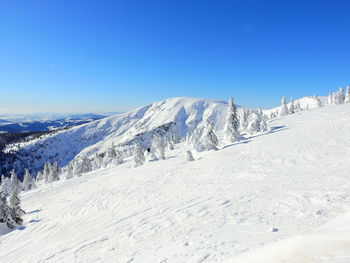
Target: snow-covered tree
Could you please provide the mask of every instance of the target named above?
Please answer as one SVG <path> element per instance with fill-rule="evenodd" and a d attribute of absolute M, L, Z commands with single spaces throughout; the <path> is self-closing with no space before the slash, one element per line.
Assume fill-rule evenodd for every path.
<path fill-rule="evenodd" d="M 239 121 L 237 112 L 237 108 L 234 104 L 234 100 L 231 96 L 228 103 L 228 109 L 225 126 L 224 131 L 226 143 L 232 143 L 241 140 L 241 135 L 239 131 Z"/>
<path fill-rule="evenodd" d="M 158 159 L 165 160 L 165 150 L 164 139 L 163 137 L 159 135 L 155 135 L 153 139 L 152 146 L 152 152 L 158 152 Z"/>
<path fill-rule="evenodd" d="M 143 165 L 143 164 L 145 161 L 144 151 L 141 145 L 140 144 L 136 144 L 134 148 L 134 168 L 138 167 L 139 166 Z"/>
<path fill-rule="evenodd" d="M 25 169 L 25 173 L 23 181 L 23 190 L 26 191 L 36 188 L 36 186 L 35 182 L 33 178 L 30 174 L 28 169 Z"/>
<path fill-rule="evenodd" d="M 333 93 L 330 93 L 328 96 L 327 101 L 328 105 L 333 105 L 334 104 Z"/>
<path fill-rule="evenodd" d="M 187 143 L 192 145 L 193 149 L 194 149 L 199 152 L 206 150 L 202 138 L 205 127 L 205 122 L 201 122 L 203 123 L 198 124 L 196 128 L 193 133 L 193 134 L 187 136 Z"/>
<path fill-rule="evenodd" d="M 80 157 L 79 162 L 78 160 L 77 165 L 74 171 L 74 173 L 78 175 L 79 176 L 83 174 L 84 173 L 90 172 L 92 170 L 92 166 L 91 162 L 87 156 L 82 156 L 84 157 Z"/>
<path fill-rule="evenodd" d="M 9 177 L 4 177 L 6 176 L 2 175 L 1 185 L 1 189 L 3 193 L 6 197 L 10 196 L 12 190 L 12 186 L 11 181 Z"/>
<path fill-rule="evenodd" d="M 103 166 L 103 159 L 97 152 L 93 158 L 92 163 L 92 167 L 93 171 L 94 169 L 98 169 L 101 168 L 102 164 Z"/>
<path fill-rule="evenodd" d="M 218 139 L 214 131 L 214 125 L 212 121 L 207 120 L 206 125 L 206 127 L 204 131 L 203 136 L 205 150 L 218 150 L 217 145 L 218 147 Z"/>
<path fill-rule="evenodd" d="M 337 93 L 338 94 L 337 98 L 338 102 L 337 104 L 343 104 L 345 100 L 344 91 L 345 90 L 341 87 L 339 87 L 339 89 Z"/>
<path fill-rule="evenodd" d="M 195 160 L 193 156 L 191 151 L 189 149 L 186 153 L 187 159 L 187 161 L 194 161 Z"/>
<path fill-rule="evenodd" d="M 11 209 L 7 201 L 7 197 L 1 188 L 0 189 L 0 223 L 6 223 L 7 227 L 11 228 L 12 229 L 16 227 L 16 222 L 12 219 L 11 214 Z"/>
<path fill-rule="evenodd" d="M 254 134 L 260 132 L 261 126 L 260 128 L 261 122 L 261 117 L 258 113 L 254 112 L 250 114 L 249 120 L 247 128 L 247 133 L 250 134 Z"/>
<path fill-rule="evenodd" d="M 20 193 L 22 189 L 22 186 L 20 181 L 17 176 L 17 175 L 14 170 L 13 168 L 10 173 L 11 183 L 11 195 L 14 191 L 18 191 L 16 192 Z"/>
<path fill-rule="evenodd" d="M 287 105 L 286 98 L 283 96 L 281 100 L 281 107 L 280 116 L 284 116 L 288 114 L 289 111 Z"/>
<path fill-rule="evenodd" d="M 65 179 L 68 180 L 72 178 L 74 174 L 73 173 L 73 164 L 70 162 L 67 167 L 66 176 L 65 174 Z"/>
<path fill-rule="evenodd" d="M 295 107 L 294 100 L 295 99 L 291 98 L 289 110 L 289 114 L 294 114 L 295 112 Z"/>
<path fill-rule="evenodd" d="M 44 182 L 47 183 L 49 182 L 51 174 L 52 167 L 51 163 L 47 162 L 46 164 L 45 162 L 43 173 Z"/>
<path fill-rule="evenodd" d="M 14 220 L 17 225 L 18 226 L 22 225 L 23 221 L 22 216 L 26 213 L 22 209 L 20 205 L 21 205 L 20 197 L 19 196 L 20 192 L 18 187 L 13 187 L 11 195 L 9 199 L 10 205 L 11 214 L 11 218 Z"/>
<path fill-rule="evenodd" d="M 317 101 L 317 107 L 322 107 L 323 105 L 323 104 L 319 97 L 315 94 L 313 95 L 313 99 Z"/>
<path fill-rule="evenodd" d="M 44 180 L 44 177 L 42 172 L 40 171 L 39 170 L 36 177 L 36 181 L 40 181 Z"/>
<path fill-rule="evenodd" d="M 115 164 L 118 165 L 123 163 L 124 162 L 122 157 L 121 153 L 116 151 L 114 146 L 113 144 L 111 148 L 110 146 L 107 150 L 107 153 L 104 162 L 104 166 L 107 166 L 111 164 Z"/>
<path fill-rule="evenodd" d="M 55 163 L 53 165 L 49 165 L 49 173 L 46 180 L 46 183 L 52 183 L 50 182 L 58 181 L 59 179 L 60 168 L 59 167 L 57 162 L 53 162 Z"/>
<path fill-rule="evenodd" d="M 350 86 L 347 86 L 346 91 L 344 102 L 347 103 L 349 103 L 350 101 Z"/>
<path fill-rule="evenodd" d="M 264 132 L 268 130 L 267 123 L 266 119 L 263 117 L 262 116 L 260 123 L 260 128 L 259 126 L 260 132 Z"/>
<path fill-rule="evenodd" d="M 240 120 L 240 130 L 245 131 L 248 125 L 248 121 L 249 115 L 250 113 L 248 109 L 244 108 L 243 111 L 242 118 Z"/>

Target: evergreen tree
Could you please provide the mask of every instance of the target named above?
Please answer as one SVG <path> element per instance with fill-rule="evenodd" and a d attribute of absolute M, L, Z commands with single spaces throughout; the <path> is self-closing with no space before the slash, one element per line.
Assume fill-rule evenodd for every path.
<path fill-rule="evenodd" d="M 186 152 L 187 156 L 187 161 L 194 161 L 195 160 L 193 156 L 191 151 L 189 150 Z"/>
<path fill-rule="evenodd" d="M 36 186 L 34 180 L 30 174 L 28 169 L 26 167 L 25 172 L 25 173 L 23 181 L 23 190 L 26 191 L 36 188 Z"/>
<path fill-rule="evenodd" d="M 334 103 L 333 97 L 333 93 L 330 93 L 328 96 L 327 101 L 328 105 L 333 105 Z"/>
<path fill-rule="evenodd" d="M 60 168 L 59 167 L 57 162 L 53 162 L 55 163 L 51 166 L 50 164 L 50 171 L 47 178 L 46 182 L 49 183 L 56 181 L 60 180 L 59 179 Z"/>
<path fill-rule="evenodd" d="M 12 186 L 11 181 L 9 177 L 4 177 L 6 176 L 2 175 L 2 179 L 1 188 L 3 193 L 6 197 L 10 196 L 12 190 Z"/>
<path fill-rule="evenodd" d="M 205 150 L 218 150 L 217 145 L 218 147 L 218 139 L 215 133 L 214 132 L 214 123 L 208 120 L 207 123 L 206 128 L 203 135 L 204 137 L 204 144 Z"/>
<path fill-rule="evenodd" d="M 97 153 L 96 153 L 92 161 L 92 169 L 95 170 L 93 169 L 97 169 L 101 168 L 101 167 L 103 163 L 103 158 Z"/>
<path fill-rule="evenodd" d="M 248 126 L 247 129 L 247 133 L 250 134 L 254 134 L 260 132 L 261 126 L 260 128 L 261 121 L 261 117 L 258 113 L 254 112 L 250 115 Z"/>
<path fill-rule="evenodd" d="M 313 99 L 317 101 L 317 107 L 322 107 L 323 105 L 323 104 L 319 97 L 315 94 L 313 95 Z"/>
<path fill-rule="evenodd" d="M 51 163 L 47 162 L 46 164 L 45 162 L 43 173 L 44 182 L 46 183 L 50 182 L 48 181 L 51 180 L 51 173 L 52 167 Z"/>
<path fill-rule="evenodd" d="M 91 171 L 92 170 L 92 166 L 91 162 L 87 156 L 83 156 L 82 158 L 81 156 L 80 165 L 80 170 L 78 174 L 86 173 Z"/>
<path fill-rule="evenodd" d="M 227 143 L 232 143 L 241 140 L 241 135 L 238 130 L 239 130 L 239 121 L 237 112 L 237 108 L 234 104 L 234 101 L 232 97 L 230 97 L 228 105 L 228 109 L 225 126 L 224 130 L 225 136 Z"/>
<path fill-rule="evenodd" d="M 291 100 L 289 110 L 289 114 L 294 114 L 295 112 L 295 106 L 293 98 L 291 98 Z"/>
<path fill-rule="evenodd" d="M 205 148 L 202 137 L 205 127 L 205 122 L 203 122 L 198 125 L 197 126 L 193 133 L 193 134 L 188 136 L 188 143 L 191 144 L 192 144 L 192 146 L 196 151 L 200 152 L 205 150 Z"/>
<path fill-rule="evenodd" d="M 12 219 L 11 214 L 11 209 L 8 204 L 6 195 L 5 194 L 0 187 L 0 223 L 6 223 L 7 227 L 14 229 L 16 226 L 16 222 Z"/>
<path fill-rule="evenodd" d="M 71 179 L 73 176 L 73 164 L 70 162 L 67 167 L 67 170 L 65 178 L 67 180 Z"/>
<path fill-rule="evenodd" d="M 11 195 L 15 190 L 18 193 L 20 193 L 22 189 L 22 186 L 20 181 L 17 176 L 17 175 L 14 170 L 13 168 L 10 173 L 11 183 Z"/>
<path fill-rule="evenodd" d="M 347 103 L 349 103 L 350 101 L 350 86 L 347 86 L 346 91 L 344 102 Z"/>
<path fill-rule="evenodd" d="M 286 98 L 283 96 L 281 100 L 281 107 L 280 116 L 284 116 L 288 114 L 289 111 L 287 105 Z"/>
<path fill-rule="evenodd" d="M 10 203 L 11 217 L 15 222 L 18 226 L 22 225 L 23 221 L 22 216 L 26 213 L 22 209 L 20 205 L 21 203 L 19 196 L 20 192 L 18 191 L 18 187 L 14 187 L 9 200 L 10 200 Z"/>
<path fill-rule="evenodd" d="M 36 177 L 36 181 L 42 181 L 44 178 L 43 173 L 40 171 L 39 170 Z"/>
<path fill-rule="evenodd" d="M 134 148 L 134 168 L 138 167 L 139 166 L 143 165 L 144 161 L 145 163 L 145 158 L 143 149 L 141 145 L 140 144 L 136 144 Z"/>
<path fill-rule="evenodd" d="M 250 114 L 249 110 L 244 108 L 243 111 L 243 113 L 240 124 L 240 128 L 242 131 L 246 130 L 246 129 L 248 125 L 249 114 Z"/>
<path fill-rule="evenodd" d="M 152 146 L 153 151 L 157 151 L 159 153 L 158 155 L 158 159 L 165 160 L 165 149 L 164 140 L 162 136 L 160 135 L 155 135 L 153 139 Z"/>

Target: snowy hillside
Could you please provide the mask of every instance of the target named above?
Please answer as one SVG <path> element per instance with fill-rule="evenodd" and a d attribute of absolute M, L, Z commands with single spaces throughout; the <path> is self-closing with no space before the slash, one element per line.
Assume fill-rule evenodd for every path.
<path fill-rule="evenodd" d="M 248 252 L 256 260 L 254 255 L 256 249 L 280 240 L 308 233 L 350 210 L 350 182 L 349 178 L 350 162 L 350 104 L 325 107 L 277 118 L 269 122 L 270 132 L 247 137 L 244 141 L 213 151 L 194 154 L 195 161 L 187 163 L 185 154 L 188 147 L 184 142 L 175 145 L 175 149 L 166 151 L 167 160 L 150 161 L 135 169 L 128 158 L 124 164 L 101 169 L 67 180 L 61 180 L 22 194 L 23 208 L 27 211 L 23 227 L 0 237 L 0 262 L 12 263 L 25 262 L 183 262 L 245 262 L 234 258 Z M 64 157 L 62 162 L 74 157 L 68 154 L 69 146 L 77 153 L 89 146 L 84 152 L 101 151 L 106 144 L 125 143 L 138 134 L 175 121 L 178 133 L 194 128 L 206 115 L 216 121 L 219 132 L 227 103 L 207 100 L 177 98 L 149 105 L 129 113 L 80 126 L 41 141 L 23 145 L 29 149 L 40 143 L 45 152 L 56 144 L 52 154 Z M 328 254 L 326 260 L 323 253 L 315 254 L 314 260 L 305 262 L 345 262 L 350 256 L 350 250 L 345 237 L 341 256 Z M 321 239 L 315 238 L 312 244 L 326 244 Z M 339 226 L 349 226 L 350 222 L 346 219 Z M 291 260 L 286 262 L 304 262 Z"/>
<path fill-rule="evenodd" d="M 214 100 L 189 98 L 174 98 L 151 104 L 140 108 L 130 112 L 106 118 L 99 120 L 48 136 L 44 136 L 38 139 L 23 143 L 8 146 L 5 152 L 20 152 L 15 161 L 11 163 L 20 174 L 25 166 L 33 172 L 43 168 L 45 162 L 49 161 L 53 162 L 58 161 L 61 167 L 65 165 L 79 154 L 93 154 L 96 152 L 105 152 L 110 145 L 127 144 L 136 138 L 141 141 L 145 148 L 149 147 L 151 142 L 151 138 L 149 134 L 161 129 L 163 133 L 172 132 L 184 138 L 188 132 L 191 133 L 203 119 L 209 118 L 214 121 L 216 125 L 216 129 L 222 129 L 227 108 L 227 103 Z"/>
<path fill-rule="evenodd" d="M 126 148 L 136 142 L 141 144 L 145 149 L 149 148 L 154 134 L 159 133 L 169 136 L 177 136 L 180 140 L 184 140 L 186 136 L 193 133 L 197 126 L 210 119 L 214 124 L 216 131 L 221 132 L 223 128 L 227 110 L 227 102 L 207 99 L 202 99 L 179 97 L 181 98 L 173 98 L 151 104 L 127 113 L 117 115 L 99 120 L 50 135 L 42 136 L 41 138 L 18 144 L 10 145 L 5 149 L 5 152 L 11 154 L 7 161 L 4 161 L 4 165 L 9 171 L 13 166 L 19 174 L 23 174 L 23 170 L 26 166 L 34 175 L 39 170 L 41 170 L 46 162 L 58 162 L 60 166 L 65 166 L 72 160 L 81 156 L 92 156 L 96 154 L 103 154 L 111 147 L 122 147 Z M 307 97 L 297 100 L 304 108 L 314 108 L 317 103 L 313 97 Z M 238 115 L 243 116 L 243 108 L 238 108 Z M 266 115 L 272 111 L 265 111 Z"/>

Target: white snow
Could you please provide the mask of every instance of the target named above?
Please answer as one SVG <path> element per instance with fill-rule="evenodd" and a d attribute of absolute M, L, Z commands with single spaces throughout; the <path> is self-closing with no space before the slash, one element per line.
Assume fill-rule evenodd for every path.
<path fill-rule="evenodd" d="M 315 231 L 275 243 L 247 253 L 237 257 L 233 260 L 228 260 L 227 263 L 309 263 L 346 263 L 350 262 L 350 213 L 335 219 Z"/>
<path fill-rule="evenodd" d="M 350 255 L 349 242 L 349 215 L 314 232 L 316 228 L 343 214 L 350 208 L 350 135 L 350 103 L 338 106 L 321 108 L 276 119 L 269 123 L 272 133 L 253 136 L 244 141 L 219 150 L 194 154 L 195 162 L 186 161 L 187 146 L 182 143 L 175 145 L 175 150 L 166 152 L 167 160 L 149 162 L 137 168 L 132 168 L 133 162 L 129 160 L 121 165 L 91 172 L 80 177 L 43 186 L 23 194 L 23 208 L 28 212 L 24 219 L 24 227 L 0 237 L 0 262 L 12 263 L 25 262 L 226 262 L 284 262 L 281 256 L 292 256 L 286 262 L 321 262 L 342 263 L 349 262 Z M 82 126 L 107 124 L 111 122 L 117 123 L 116 116 Z M 311 255 L 315 261 L 299 261 L 292 249 L 299 249 L 300 258 Z M 143 116 L 150 108 L 136 110 L 132 118 L 139 113 Z M 211 108 L 210 114 L 215 115 L 222 107 Z M 272 255 L 268 258 L 270 249 L 263 249 L 267 245 L 271 245 Z M 199 117 L 185 115 L 187 119 Z M 169 119 L 174 118 L 169 111 Z M 280 241 L 287 238 L 293 238 L 286 241 Z"/>

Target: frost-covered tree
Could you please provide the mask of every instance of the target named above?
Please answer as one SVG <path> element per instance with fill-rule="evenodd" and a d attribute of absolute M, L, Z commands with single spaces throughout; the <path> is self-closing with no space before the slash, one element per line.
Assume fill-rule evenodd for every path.
<path fill-rule="evenodd" d="M 205 150 L 218 150 L 217 145 L 218 147 L 218 139 L 214 131 L 214 125 L 212 121 L 207 120 L 206 125 L 206 127 L 204 131 L 203 136 Z"/>
<path fill-rule="evenodd" d="M 26 213 L 22 209 L 20 205 L 21 205 L 20 197 L 19 196 L 20 192 L 18 187 L 13 187 L 11 195 L 9 199 L 11 213 L 11 217 L 15 222 L 18 226 L 22 225 L 23 221 L 22 216 Z"/>
<path fill-rule="evenodd" d="M 54 162 L 54 164 L 49 166 L 50 167 L 48 176 L 47 177 L 46 183 L 50 183 L 56 181 L 60 180 L 59 179 L 60 168 L 59 167 L 57 162 Z"/>
<path fill-rule="evenodd" d="M 2 174 L 1 187 L 3 193 L 6 197 L 10 196 L 12 190 L 12 186 L 11 181 L 9 177 L 6 177 L 3 175 Z"/>
<path fill-rule="evenodd" d="M 344 90 L 341 86 L 338 91 L 333 93 L 333 104 L 343 104 L 345 100 L 344 91 Z"/>
<path fill-rule="evenodd" d="M 281 100 L 281 107 L 280 116 L 284 116 L 288 114 L 289 111 L 287 105 L 286 98 L 283 96 Z"/>
<path fill-rule="evenodd" d="M 258 113 L 254 112 L 250 115 L 248 126 L 247 129 L 247 133 L 250 134 L 254 134 L 260 132 L 261 126 L 260 128 L 261 122 L 261 117 Z"/>
<path fill-rule="evenodd" d="M 78 173 L 76 174 L 81 175 L 82 173 L 86 173 L 91 171 L 92 170 L 92 166 L 91 162 L 87 156 L 84 156 L 80 158 L 80 163 L 78 171 Z"/>
<path fill-rule="evenodd" d="M 164 139 L 163 137 L 159 135 L 155 135 L 153 139 L 152 146 L 153 147 L 151 147 L 153 151 L 151 152 L 158 152 L 158 159 L 165 160 L 165 148 Z"/>
<path fill-rule="evenodd" d="M 51 174 L 52 167 L 51 163 L 47 162 L 46 164 L 45 162 L 43 173 L 44 182 L 47 183 L 49 182 Z"/>
<path fill-rule="evenodd" d="M 263 117 L 260 122 L 260 126 L 259 128 L 260 132 L 264 132 L 268 130 L 267 123 L 266 119 Z"/>
<path fill-rule="evenodd" d="M 347 86 L 346 91 L 344 102 L 347 103 L 349 103 L 350 101 L 350 86 Z"/>
<path fill-rule="evenodd" d="M 30 174 L 28 169 L 25 169 L 25 173 L 23 181 L 23 190 L 26 191 L 36 188 L 36 186 L 35 182 L 33 178 Z"/>
<path fill-rule="evenodd" d="M 193 156 L 191 151 L 189 149 L 186 153 L 187 159 L 187 161 L 194 161 L 195 160 Z"/>
<path fill-rule="evenodd" d="M 141 145 L 140 144 L 136 144 L 134 148 L 134 168 L 138 167 L 139 166 L 143 165 L 143 164 L 145 161 L 144 151 Z"/>
<path fill-rule="evenodd" d="M 317 107 L 322 107 L 323 105 L 323 104 L 320 98 L 315 94 L 313 96 L 314 101 L 315 99 L 317 103 Z"/>
<path fill-rule="evenodd" d="M 124 162 L 122 157 L 121 153 L 116 151 L 114 147 L 114 146 L 107 148 L 107 154 L 104 163 L 105 166 L 108 166 L 110 164 L 116 164 L 118 165 L 123 163 Z"/>
<path fill-rule="evenodd" d="M 241 135 L 239 131 L 239 120 L 237 112 L 237 108 L 234 104 L 234 100 L 231 96 L 228 103 L 228 109 L 225 126 L 224 131 L 226 143 L 232 143 L 241 140 Z"/>
<path fill-rule="evenodd" d="M 289 114 L 294 114 L 295 112 L 295 105 L 294 100 L 295 99 L 291 98 L 289 110 Z"/>
<path fill-rule="evenodd" d="M 205 122 L 201 122 L 203 123 L 198 124 L 192 135 L 188 135 L 187 140 L 188 144 L 191 144 L 193 148 L 194 149 L 199 152 L 206 150 L 203 142 L 203 134 L 205 127 Z"/>
<path fill-rule="evenodd" d="M 92 167 L 93 171 L 94 169 L 98 169 L 101 168 L 102 164 L 103 166 L 103 159 L 97 152 L 93 158 L 92 163 Z"/>
<path fill-rule="evenodd" d="M 16 223 L 11 216 L 11 209 L 7 201 L 7 197 L 1 188 L 0 189 L 0 223 L 6 223 L 7 227 L 11 228 L 12 229 L 16 227 Z"/>
<path fill-rule="evenodd" d="M 330 93 L 328 96 L 327 100 L 327 104 L 329 105 L 333 105 L 334 104 L 333 93 Z"/>
<path fill-rule="evenodd" d="M 40 171 L 39 170 L 36 177 L 36 181 L 40 181 L 44 180 L 44 177 L 42 172 Z"/>
<path fill-rule="evenodd" d="M 245 108 L 243 109 L 242 118 L 240 120 L 240 130 L 245 131 L 248 125 L 249 114 L 250 114 L 249 110 Z"/>
<path fill-rule="evenodd" d="M 20 193 L 22 189 L 22 185 L 15 172 L 13 168 L 10 173 L 11 183 L 11 195 L 14 191 L 18 191 L 16 192 Z"/>
<path fill-rule="evenodd" d="M 65 174 L 65 179 L 68 180 L 72 178 L 74 176 L 73 171 L 73 164 L 70 162 L 67 167 L 66 176 Z"/>

